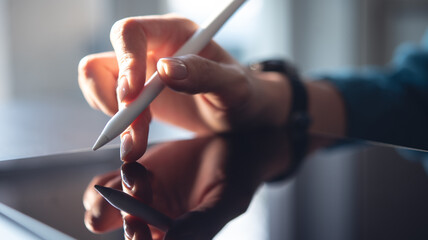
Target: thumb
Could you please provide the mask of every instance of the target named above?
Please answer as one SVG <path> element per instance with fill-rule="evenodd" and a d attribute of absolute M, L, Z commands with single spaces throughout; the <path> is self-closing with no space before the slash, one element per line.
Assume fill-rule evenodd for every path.
<path fill-rule="evenodd" d="M 247 101 L 251 92 L 251 85 L 245 71 L 241 66 L 234 64 L 228 64 L 220 63 L 195 55 L 185 55 L 185 56 L 170 58 L 163 58 L 158 61 L 157 70 L 161 78 L 167 86 L 176 91 L 189 94 L 197 94 L 202 93 L 204 96 L 213 106 L 223 110 L 238 107 Z"/>

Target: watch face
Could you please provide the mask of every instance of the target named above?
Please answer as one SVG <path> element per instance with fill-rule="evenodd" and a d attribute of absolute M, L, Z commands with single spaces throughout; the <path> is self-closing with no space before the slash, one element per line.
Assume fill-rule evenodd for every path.
<path fill-rule="evenodd" d="M 263 62 L 262 63 L 263 67 L 263 71 L 271 71 L 287 74 L 288 64 L 286 61 L 282 60 L 268 60 Z"/>

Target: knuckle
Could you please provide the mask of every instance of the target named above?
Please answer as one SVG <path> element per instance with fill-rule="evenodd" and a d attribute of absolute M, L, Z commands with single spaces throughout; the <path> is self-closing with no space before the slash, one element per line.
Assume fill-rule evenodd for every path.
<path fill-rule="evenodd" d="M 110 33 L 110 37 L 112 41 L 119 39 L 124 38 L 132 37 L 135 33 L 140 31 L 140 25 L 138 21 L 134 18 L 125 18 L 115 22 L 112 27 Z"/>
<path fill-rule="evenodd" d="M 142 61 L 140 57 L 134 54 L 130 53 L 124 53 L 120 55 L 118 59 L 118 63 L 120 67 L 119 74 L 119 76 L 128 74 L 132 72 L 135 76 L 145 76 L 145 68 L 142 67 Z M 130 79 L 132 85 L 136 82 L 132 80 L 131 80 Z M 137 80 L 140 81 L 140 80 L 141 79 Z"/>
<path fill-rule="evenodd" d="M 120 67 L 120 72 L 123 73 L 131 70 L 135 71 L 141 67 L 141 63 L 145 61 L 146 57 L 146 53 L 145 44 L 146 41 L 144 31 L 142 27 L 140 22 L 135 18 L 126 18 L 116 22 L 113 26 L 111 30 L 110 36 L 112 44 L 116 52 L 118 59 L 118 63 Z"/>
<path fill-rule="evenodd" d="M 118 59 L 118 63 L 121 67 L 120 71 L 122 72 L 126 72 L 131 70 L 134 63 L 133 64 L 135 58 L 134 57 L 132 53 L 127 52 L 119 55 Z"/>
<path fill-rule="evenodd" d="M 110 37 L 112 40 L 116 38 L 122 34 L 120 34 L 123 30 L 122 31 L 124 23 L 126 20 L 127 19 L 123 19 L 116 21 L 112 26 L 112 27 L 110 31 Z"/>

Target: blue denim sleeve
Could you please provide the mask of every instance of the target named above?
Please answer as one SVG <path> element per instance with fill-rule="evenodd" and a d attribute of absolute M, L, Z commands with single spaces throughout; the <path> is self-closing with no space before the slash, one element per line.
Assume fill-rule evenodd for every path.
<path fill-rule="evenodd" d="M 428 33 L 421 46 L 404 45 L 399 48 L 391 65 L 381 70 L 367 70 L 356 73 L 349 73 L 321 76 L 337 87 L 343 98 L 345 103 L 347 118 L 347 135 L 356 138 L 360 138 L 420 148 L 428 149 Z"/>

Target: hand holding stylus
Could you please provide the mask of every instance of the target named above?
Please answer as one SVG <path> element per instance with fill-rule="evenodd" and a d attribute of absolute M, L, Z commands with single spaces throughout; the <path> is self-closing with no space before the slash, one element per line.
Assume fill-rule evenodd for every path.
<path fill-rule="evenodd" d="M 79 63 L 79 84 L 86 99 L 91 106 L 109 115 L 113 115 L 123 106 L 133 101 L 141 91 L 147 77 L 157 70 L 163 83 L 167 86 L 142 114 L 121 134 L 121 156 L 124 161 L 136 161 L 145 152 L 150 121 L 153 117 L 197 133 L 217 132 L 263 125 L 283 125 L 287 118 L 289 101 L 288 86 L 282 75 L 270 73 L 256 74 L 237 63 L 227 52 L 211 40 L 200 53 L 171 58 L 162 58 L 174 54 L 198 28 L 196 24 L 188 20 L 171 15 L 159 16 L 127 18 L 116 23 L 111 32 L 111 40 L 116 52 L 102 53 L 87 56 Z"/>
<path fill-rule="evenodd" d="M 159 73 L 156 71 L 146 82 L 142 90 L 132 101 L 117 112 L 109 121 L 98 138 L 93 147 L 94 151 L 106 144 L 116 137 L 126 129 L 137 117 L 142 111 L 146 109 L 153 100 L 158 96 L 165 86 L 160 78 Z M 189 39 L 175 52 L 174 56 L 182 56 L 186 54 L 197 54 L 205 47 L 215 34 L 230 17 L 246 0 L 232 0 L 217 12 L 195 31 Z M 122 99 L 125 94 L 123 87 L 118 93 L 119 99 Z"/>

